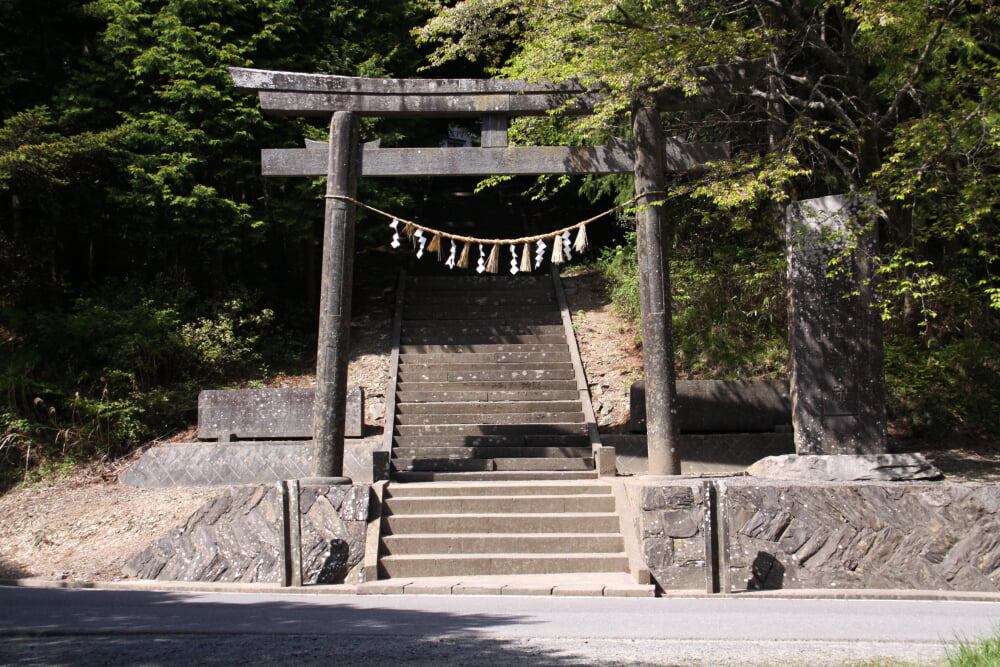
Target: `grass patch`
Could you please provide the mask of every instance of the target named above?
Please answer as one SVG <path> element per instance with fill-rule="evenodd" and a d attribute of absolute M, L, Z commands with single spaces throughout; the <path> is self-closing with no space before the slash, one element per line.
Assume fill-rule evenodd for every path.
<path fill-rule="evenodd" d="M 1000 667 L 1000 628 L 997 628 L 992 636 L 976 641 L 959 641 L 955 647 L 948 650 L 947 657 L 949 667 Z"/>

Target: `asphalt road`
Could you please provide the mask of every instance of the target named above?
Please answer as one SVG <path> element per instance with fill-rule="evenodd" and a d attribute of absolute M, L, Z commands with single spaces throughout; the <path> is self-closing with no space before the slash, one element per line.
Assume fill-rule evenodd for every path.
<path fill-rule="evenodd" d="M 637 599 L 435 596 L 332 596 L 0 588 L 0 665 L 153 665 L 312 664 L 501 665 L 779 665 L 839 665 L 868 660 L 891 659 L 913 664 L 940 664 L 951 641 L 985 636 L 1000 626 L 1000 602 L 843 600 L 794 600 L 747 598 Z"/>

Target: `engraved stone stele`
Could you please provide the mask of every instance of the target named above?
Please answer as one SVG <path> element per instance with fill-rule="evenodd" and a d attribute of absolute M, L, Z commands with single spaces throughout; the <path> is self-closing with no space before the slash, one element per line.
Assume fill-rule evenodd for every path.
<path fill-rule="evenodd" d="M 930 463 L 920 453 L 903 453 L 899 454 L 859 455 L 783 455 L 766 457 L 748 467 L 747 472 L 752 477 L 802 481 L 894 481 L 939 479 L 943 476 L 941 471 Z"/>
<path fill-rule="evenodd" d="M 786 232 L 789 266 L 789 330 L 791 365 L 790 383 L 796 450 L 799 454 L 877 454 L 887 452 L 883 348 L 880 312 L 875 308 L 873 259 L 877 251 L 877 227 L 873 201 L 852 196 L 831 196 L 794 203 L 786 210 Z"/>

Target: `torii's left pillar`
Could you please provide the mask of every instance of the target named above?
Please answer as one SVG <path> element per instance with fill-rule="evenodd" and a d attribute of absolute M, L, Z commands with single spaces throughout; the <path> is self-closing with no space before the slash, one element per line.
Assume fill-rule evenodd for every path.
<path fill-rule="evenodd" d="M 327 179 L 322 260 L 315 398 L 313 422 L 313 452 L 312 475 L 328 484 L 350 484 L 351 480 L 343 475 L 346 404 L 356 210 L 353 200 L 356 196 L 360 162 L 358 119 L 355 113 L 338 111 L 331 118 L 328 148 Z"/>

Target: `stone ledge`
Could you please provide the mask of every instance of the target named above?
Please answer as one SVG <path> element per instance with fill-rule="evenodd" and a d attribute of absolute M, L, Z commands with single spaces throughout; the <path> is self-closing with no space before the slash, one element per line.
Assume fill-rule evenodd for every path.
<path fill-rule="evenodd" d="M 802 455 L 790 454 L 763 458 L 747 468 L 747 472 L 751 477 L 799 481 L 909 481 L 941 479 L 944 474 L 919 453 L 901 453 L 895 454 L 852 455 Z"/>

